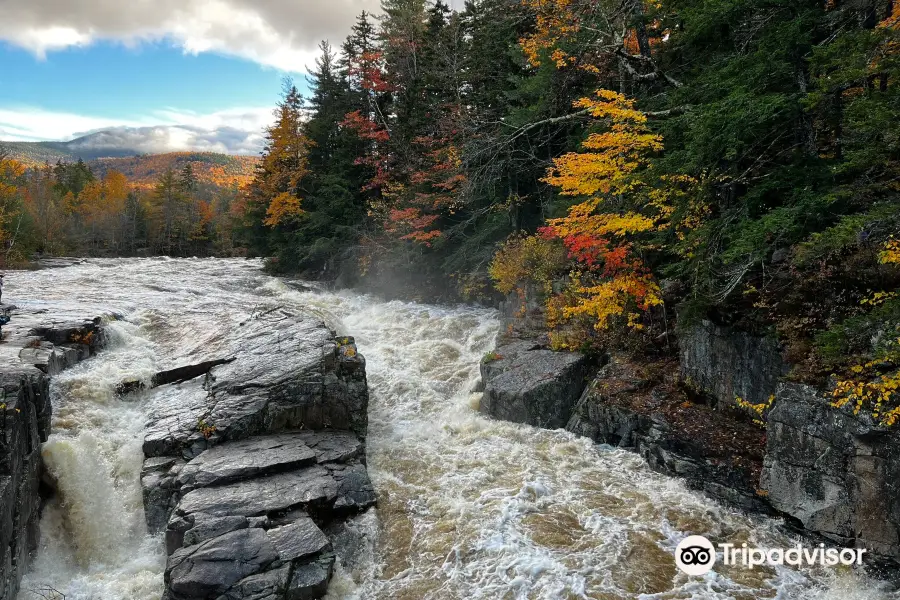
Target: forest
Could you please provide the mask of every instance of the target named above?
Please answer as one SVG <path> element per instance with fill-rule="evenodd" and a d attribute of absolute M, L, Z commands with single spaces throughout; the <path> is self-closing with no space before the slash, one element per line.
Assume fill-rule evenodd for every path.
<path fill-rule="evenodd" d="M 591 0 L 471 0 L 457 13 L 438 0 L 383 0 L 381 16 L 360 15 L 349 37 L 337 47 L 323 41 L 307 99 L 287 85 L 256 176 L 247 189 L 243 237 L 252 253 L 268 256 L 270 269 L 366 284 L 374 290 L 419 298 L 492 301 L 499 294 L 540 297 L 555 348 L 672 353 L 670 332 L 703 318 L 780 339 L 797 380 L 817 382 L 836 374 L 835 404 L 852 402 L 889 424 L 897 419 L 900 347 L 900 5 L 892 0 L 663 0 L 659 2 Z"/>
<path fill-rule="evenodd" d="M 27 155 L 7 149 L 0 145 L 0 266 L 26 265 L 33 255 L 130 256 L 164 255 L 185 256 L 233 255 L 244 253 L 235 238 L 235 226 L 241 218 L 241 185 L 249 180 L 256 161 L 251 157 L 233 157 L 203 153 L 182 153 L 68 162 L 40 163 L 29 161 Z"/>
<path fill-rule="evenodd" d="M 703 318 L 779 339 L 797 380 L 820 383 L 833 374 L 835 403 L 851 403 L 891 425 L 900 415 L 900 171 L 900 4 L 893 0 L 470 0 L 457 12 L 439 0 L 383 0 L 381 15 L 360 14 L 346 41 L 322 42 L 305 97 L 287 81 L 253 179 L 234 196 L 198 199 L 191 174 L 168 172 L 149 192 L 125 191 L 113 170 L 99 180 L 88 178 L 76 164 L 24 173 L 8 158 L 0 165 L 0 221 L 8 253 L 24 216 L 48 253 L 71 247 L 182 254 L 197 252 L 265 256 L 269 270 L 367 287 L 380 293 L 426 300 L 495 302 L 503 297 L 539 299 L 554 348 L 592 351 L 616 349 L 657 356 L 673 352 L 671 332 Z M 16 190 L 26 189 L 27 210 L 13 219 Z"/>

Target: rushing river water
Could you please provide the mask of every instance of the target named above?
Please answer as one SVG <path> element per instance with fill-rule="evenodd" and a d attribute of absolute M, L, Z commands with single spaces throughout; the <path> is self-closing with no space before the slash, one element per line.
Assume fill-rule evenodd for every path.
<path fill-rule="evenodd" d="M 53 432 L 42 453 L 60 492 L 43 514 L 39 555 L 24 583 L 19 600 L 53 598 L 56 589 L 68 600 L 159 600 L 165 561 L 161 539 L 146 534 L 139 481 L 142 435 L 148 404 L 118 400 L 112 391 L 118 382 L 216 354 L 217 343 L 256 309 L 288 304 L 314 311 L 339 332 L 354 335 L 366 360 L 371 395 L 368 464 L 379 498 L 378 508 L 352 522 L 366 543 L 339 568 L 328 597 L 334 599 L 443 599 L 496 598 L 699 599 L 806 598 L 843 600 L 893 598 L 876 583 L 850 571 L 719 567 L 704 578 L 690 578 L 675 570 L 671 550 L 685 534 L 704 534 L 714 540 L 778 547 L 793 545 L 773 521 L 741 515 L 687 489 L 680 481 L 655 474 L 635 454 L 598 446 L 562 431 L 547 431 L 482 418 L 476 411 L 478 395 L 472 393 L 481 357 L 490 350 L 499 327 L 495 311 L 469 307 L 450 308 L 380 300 L 351 292 L 301 291 L 263 273 L 255 260 L 93 260 L 68 268 L 11 274 L 3 297 L 23 307 L 82 309 L 85 316 L 114 312 L 125 318 L 109 322 L 110 344 L 100 355 L 58 376 L 53 383 Z"/>

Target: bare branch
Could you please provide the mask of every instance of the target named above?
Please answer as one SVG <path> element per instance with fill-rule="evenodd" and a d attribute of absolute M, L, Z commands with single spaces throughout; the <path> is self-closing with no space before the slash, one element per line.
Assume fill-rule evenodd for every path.
<path fill-rule="evenodd" d="M 683 105 L 678 107 L 674 107 L 670 109 L 659 111 L 651 111 L 644 113 L 648 118 L 658 119 L 662 119 L 683 114 L 693 109 L 693 105 Z"/>
<path fill-rule="evenodd" d="M 650 81 L 662 79 L 677 88 L 683 87 L 683 83 L 662 72 L 651 57 L 647 56 L 630 54 L 621 47 L 616 50 L 616 54 L 623 59 L 621 62 L 626 71 L 638 81 Z M 631 61 L 647 65 L 653 70 L 648 73 L 641 73 L 637 71 L 631 63 Z"/>

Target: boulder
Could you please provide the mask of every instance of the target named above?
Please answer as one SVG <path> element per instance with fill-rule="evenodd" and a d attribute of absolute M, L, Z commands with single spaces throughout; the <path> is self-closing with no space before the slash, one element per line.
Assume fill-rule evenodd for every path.
<path fill-rule="evenodd" d="M 286 596 L 286 600 L 313 600 L 323 597 L 327 591 L 328 584 L 332 574 L 335 561 L 333 555 L 324 555 L 323 557 L 315 561 L 297 567 L 292 575 Z"/>
<path fill-rule="evenodd" d="M 500 346 L 481 362 L 483 389 L 480 411 L 495 418 L 552 429 L 564 427 L 570 418 L 573 407 L 585 387 L 589 370 L 589 360 L 581 353 L 557 352 L 542 348 L 533 342 L 515 341 Z"/>

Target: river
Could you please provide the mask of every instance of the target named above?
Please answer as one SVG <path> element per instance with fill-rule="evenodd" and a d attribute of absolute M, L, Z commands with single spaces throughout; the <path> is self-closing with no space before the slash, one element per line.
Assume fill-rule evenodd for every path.
<path fill-rule="evenodd" d="M 686 533 L 771 547 L 793 546 L 776 521 L 742 515 L 686 488 L 681 481 L 651 472 L 636 454 L 597 445 L 563 431 L 549 431 L 487 419 L 476 413 L 478 362 L 491 348 L 499 328 L 495 311 L 471 307 L 442 307 L 383 300 L 356 293 L 305 289 L 262 273 L 259 262 L 245 259 L 95 259 L 67 268 L 11 273 L 3 297 L 18 305 L 49 310 L 78 308 L 86 316 L 115 313 L 123 317 L 107 323 L 111 341 L 106 351 L 56 377 L 52 386 L 54 410 L 52 433 L 42 453 L 60 492 L 43 512 L 39 554 L 23 584 L 19 600 L 64 597 L 68 600 L 159 600 L 163 587 L 164 554 L 161 538 L 146 534 L 139 481 L 142 434 L 150 404 L 117 399 L 113 390 L 118 382 L 215 355 L 216 344 L 254 311 L 277 305 L 296 305 L 317 314 L 341 333 L 353 335 L 366 359 L 371 396 L 367 463 L 380 500 L 378 508 L 352 522 L 365 543 L 339 567 L 329 592 L 330 599 L 558 599 L 803 598 L 844 600 L 893 598 L 877 582 L 847 570 L 719 567 L 704 578 L 690 578 L 675 570 L 671 551 Z"/>

